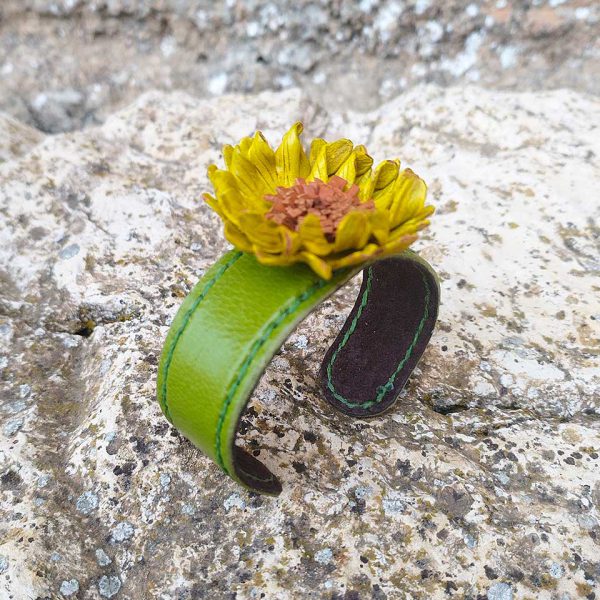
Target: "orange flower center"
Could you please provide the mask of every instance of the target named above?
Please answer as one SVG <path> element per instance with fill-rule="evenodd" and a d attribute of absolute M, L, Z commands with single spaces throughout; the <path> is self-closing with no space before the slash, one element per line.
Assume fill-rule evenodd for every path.
<path fill-rule="evenodd" d="M 359 188 L 355 183 L 347 190 L 343 189 L 347 183 L 344 179 L 338 176 L 334 176 L 326 183 L 318 179 L 308 183 L 302 178 L 297 178 L 295 185 L 287 188 L 278 187 L 275 195 L 265 195 L 265 199 L 274 203 L 265 217 L 296 232 L 302 220 L 307 214 L 315 214 L 319 217 L 323 231 L 329 241 L 333 241 L 339 224 L 343 217 L 350 211 L 367 211 L 375 209 L 373 201 L 361 202 L 358 196 Z"/>

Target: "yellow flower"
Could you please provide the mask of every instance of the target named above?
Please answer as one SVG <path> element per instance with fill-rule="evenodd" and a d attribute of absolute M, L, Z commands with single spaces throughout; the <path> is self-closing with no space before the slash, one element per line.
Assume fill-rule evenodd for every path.
<path fill-rule="evenodd" d="M 284 136 L 281 145 L 274 151 L 259 131 L 252 137 L 243 138 L 235 147 L 227 145 L 222 149 L 226 167 L 223 171 L 215 165 L 209 165 L 208 175 L 215 189 L 215 197 L 204 193 L 205 200 L 224 221 L 226 238 L 241 251 L 255 254 L 259 262 L 268 265 L 287 265 L 305 261 L 321 278 L 330 279 L 333 270 L 369 262 L 380 257 L 401 253 L 417 238 L 416 233 L 429 224 L 428 218 L 433 212 L 433 206 L 425 206 L 426 184 L 409 169 L 401 171 L 399 160 L 385 160 L 373 170 L 373 161 L 362 144 L 354 147 L 350 140 L 342 139 L 329 143 L 319 138 L 313 140 L 307 157 L 300 140 L 303 125 L 296 122 Z"/>

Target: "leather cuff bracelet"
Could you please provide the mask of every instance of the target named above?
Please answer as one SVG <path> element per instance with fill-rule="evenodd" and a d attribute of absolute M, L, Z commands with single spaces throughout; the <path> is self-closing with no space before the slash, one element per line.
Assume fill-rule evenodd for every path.
<path fill-rule="evenodd" d="M 239 422 L 248 401 L 267 364 L 299 322 L 362 269 L 363 282 L 354 307 L 324 359 L 319 374 L 324 399 L 341 412 L 356 417 L 373 417 L 392 407 L 430 339 L 437 316 L 440 289 L 433 269 L 420 257 L 406 248 L 417 230 L 426 225 L 430 207 L 424 207 L 425 188 L 412 172 L 399 173 L 398 162 L 388 161 L 373 172 L 364 147 L 314 140 L 309 160 L 296 139 L 302 128 L 297 123 L 286 135 L 277 151 L 272 152 L 260 134 L 224 151 L 228 170 L 208 169 L 218 197 L 206 199 L 225 221 L 225 234 L 238 248 L 227 253 L 208 270 L 186 299 L 177 314 L 165 342 L 159 367 L 157 387 L 160 406 L 170 422 L 236 481 L 260 493 L 279 494 L 282 484 L 260 461 L 234 444 Z"/>
<path fill-rule="evenodd" d="M 223 256 L 205 275 L 185 300 L 174 321 L 166 341 L 159 369 L 158 394 L 163 412 L 178 429 L 235 480 L 250 488 L 263 493 L 278 494 L 281 490 L 280 483 L 263 464 L 234 443 L 239 420 L 251 394 L 267 364 L 299 322 L 311 311 L 355 274 L 357 269 L 346 269 L 336 273 L 329 281 L 320 278 L 303 264 L 283 269 L 262 265 L 251 255 L 232 250 Z M 363 272 L 363 283 L 354 308 L 324 359 L 320 372 L 320 381 L 324 396 L 335 408 L 347 414 L 360 417 L 376 416 L 393 405 L 429 341 L 437 316 L 439 287 L 431 266 L 408 250 L 403 255 L 382 260 L 366 267 Z"/>

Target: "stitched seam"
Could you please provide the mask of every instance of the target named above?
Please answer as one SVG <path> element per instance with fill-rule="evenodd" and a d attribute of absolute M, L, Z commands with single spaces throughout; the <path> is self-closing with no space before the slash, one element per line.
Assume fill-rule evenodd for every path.
<path fill-rule="evenodd" d="M 350 326 L 345 333 L 342 340 L 332 355 L 327 367 L 327 373 L 328 387 L 336 399 L 338 395 L 332 382 L 332 368 L 339 353 L 343 348 L 345 346 L 356 327 L 364 309 L 368 302 L 368 298 L 371 290 L 372 282 L 372 268 L 369 267 L 366 287 L 361 298 L 361 302 L 359 308 L 352 321 Z"/>
<path fill-rule="evenodd" d="M 288 307 L 282 310 L 278 311 L 274 319 L 270 322 L 262 336 L 254 342 L 250 351 L 239 370 L 236 378 L 229 389 L 220 413 L 217 425 L 215 439 L 215 452 L 218 463 L 225 472 L 229 474 L 224 464 L 221 449 L 221 436 L 224 423 L 229 407 L 238 388 L 246 374 L 252 362 L 264 344 L 269 338 L 275 329 L 304 302 L 320 289 L 328 283 L 324 280 L 320 280 L 303 293 L 296 297 Z"/>
<path fill-rule="evenodd" d="M 242 252 L 238 252 L 233 255 L 231 259 L 221 266 L 212 278 L 206 284 L 200 294 L 186 313 L 181 324 L 174 337 L 166 358 L 163 373 L 163 378 L 161 392 L 161 404 L 166 417 L 172 422 L 167 400 L 167 384 L 168 374 L 176 347 L 193 314 L 199 305 L 213 286 L 234 263 L 242 256 Z"/>
<path fill-rule="evenodd" d="M 246 471 L 240 467 L 238 465 L 237 470 L 253 480 L 268 483 L 274 481 L 274 477 L 272 473 L 268 478 L 262 478 L 252 474 Z"/>
<path fill-rule="evenodd" d="M 429 315 L 430 289 L 427 280 L 422 273 L 422 281 L 425 287 L 426 292 L 425 299 L 425 307 L 423 315 L 415 332 L 413 339 L 404 356 L 386 383 L 377 388 L 377 395 L 375 399 L 359 403 L 352 403 L 336 391 L 332 381 L 332 369 L 335 361 L 339 353 L 346 344 L 354 331 L 358 322 L 367 303 L 371 287 L 372 272 L 370 267 L 369 271 L 367 285 L 362 297 L 360 306 L 351 324 L 335 352 L 333 354 L 327 367 L 327 387 L 335 398 L 342 403 L 350 408 L 368 408 L 381 402 L 387 393 L 393 389 L 395 380 L 399 373 L 410 358 L 419 339 Z"/>

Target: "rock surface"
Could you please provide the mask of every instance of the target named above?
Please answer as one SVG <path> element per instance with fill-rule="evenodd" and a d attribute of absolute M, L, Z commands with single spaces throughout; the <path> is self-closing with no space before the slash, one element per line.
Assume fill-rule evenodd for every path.
<path fill-rule="evenodd" d="M 253 92 L 299 86 L 323 104 L 371 110 L 414 85 L 425 82 L 444 84 L 464 82 L 515 90 L 568 87 L 600 95 L 600 4 L 592 0 L 306 0 L 1 0 L 0 5 L 0 109 L 47 132 L 72 130 L 97 123 L 147 89 L 183 89 L 195 95 L 210 96 L 228 92 Z"/>
<path fill-rule="evenodd" d="M 43 139 L 43 134 L 36 130 L 27 126 L 20 122 L 0 113 L 0 164 L 10 159 L 15 158 L 24 154 Z"/>
<path fill-rule="evenodd" d="M 395 598 L 591 599 L 600 584 L 599 282 L 598 215 L 600 101 L 568 91 L 521 94 L 419 87 L 370 113 L 326 114 L 296 91 L 199 101 L 181 93 L 148 93 L 97 128 L 43 139 L 27 153 L 0 165 L 0 379 L 2 390 L 0 434 L 0 596 L 18 599 L 45 597 L 112 598 Z M 201 201 L 207 163 L 220 159 L 220 146 L 260 128 L 274 141 L 296 117 L 307 122 L 307 135 L 347 136 L 366 143 L 376 158 L 399 156 L 427 180 L 438 215 L 415 248 L 437 267 L 442 280 L 443 304 L 434 338 L 396 409 L 386 416 L 365 422 L 333 414 L 320 397 L 315 378 L 321 357 L 349 309 L 358 281 L 338 293 L 303 323 L 270 365 L 254 395 L 243 443 L 255 448 L 283 481 L 284 493 L 277 499 L 258 497 L 239 488 L 166 423 L 154 398 L 157 361 L 169 324 L 183 298 L 202 273 L 227 247 L 218 220 Z M 33 142 L 24 129 L 24 146 Z"/>

